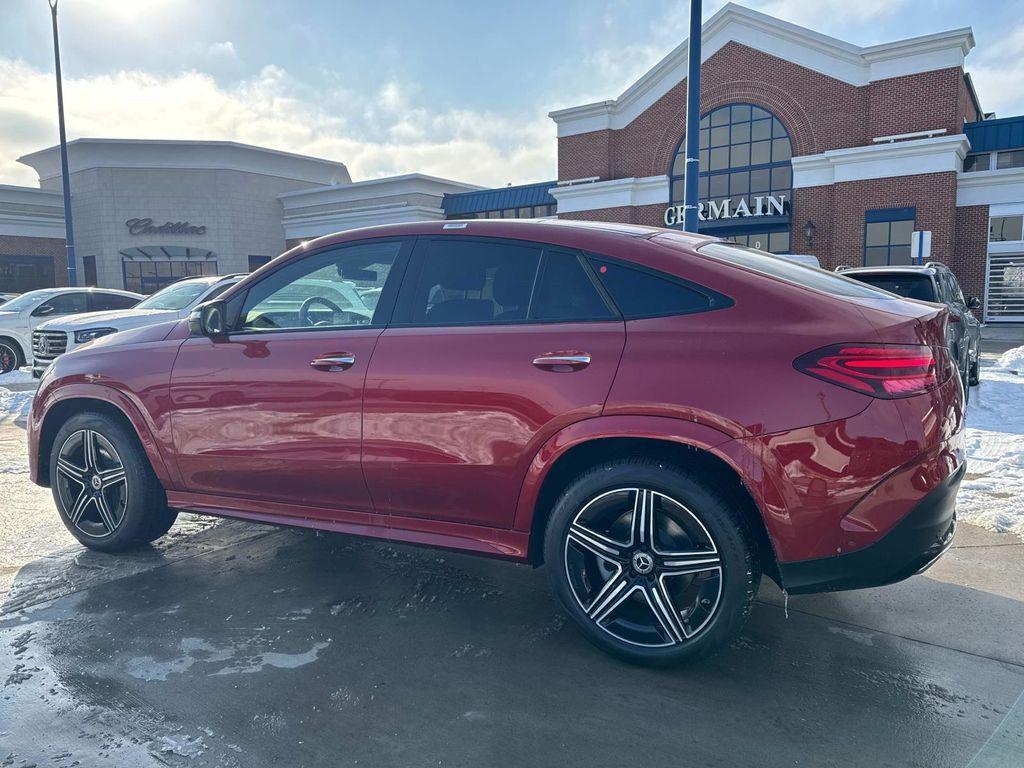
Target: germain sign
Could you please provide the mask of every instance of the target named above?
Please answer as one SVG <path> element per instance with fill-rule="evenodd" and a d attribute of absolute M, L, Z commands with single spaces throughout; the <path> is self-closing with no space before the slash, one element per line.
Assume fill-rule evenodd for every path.
<path fill-rule="evenodd" d="M 765 195 L 753 197 L 753 206 L 743 197 L 733 207 L 732 198 L 726 198 L 720 201 L 700 202 L 698 208 L 698 221 L 704 221 L 765 216 L 781 216 L 787 214 L 788 206 L 785 195 Z M 675 205 L 667 208 L 664 215 L 665 226 L 671 226 L 684 222 L 684 205 Z"/>
<path fill-rule="evenodd" d="M 204 235 L 206 231 L 206 225 L 193 225 L 188 222 L 172 222 L 168 221 L 159 225 L 155 224 L 153 218 L 132 218 L 125 222 L 130 235 Z"/>

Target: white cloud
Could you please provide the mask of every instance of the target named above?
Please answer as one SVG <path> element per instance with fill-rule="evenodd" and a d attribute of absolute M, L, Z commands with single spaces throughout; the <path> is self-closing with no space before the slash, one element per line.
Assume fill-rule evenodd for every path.
<path fill-rule="evenodd" d="M 848 24 L 875 21 L 893 15 L 902 8 L 909 4 L 908 0 L 815 0 L 811 2 L 804 0 L 770 0 L 752 5 L 759 11 L 824 33 L 842 37 L 843 30 Z M 913 32 L 907 32 L 904 36 L 913 36 Z"/>
<path fill-rule="evenodd" d="M 219 85 L 210 75 L 192 71 L 163 77 L 131 70 L 84 78 L 64 79 L 65 105 L 69 137 L 160 138 L 232 140 L 340 160 L 347 165 L 354 179 L 417 171 L 476 183 L 499 185 L 555 178 L 556 152 L 554 129 L 542 106 L 521 115 L 501 115 L 471 110 L 435 110 L 417 105 L 415 86 L 390 82 L 373 95 L 361 96 L 339 81 L 334 88 L 312 89 L 292 80 L 284 69 L 268 65 L 256 76 L 229 87 Z M 0 58 L 0 183 L 35 185 L 34 171 L 16 162 L 16 157 L 57 142 L 53 74 L 32 68 L 23 61 Z"/>
<path fill-rule="evenodd" d="M 979 46 L 979 51 L 967 67 L 975 85 L 982 108 L 987 112 L 995 111 L 997 116 L 1006 117 L 1018 114 L 1024 109 L 1024 23 L 1011 30 L 1001 39 L 988 46 Z"/>
<path fill-rule="evenodd" d="M 211 58 L 225 60 L 233 60 L 237 58 L 237 52 L 233 42 L 229 40 L 228 41 L 218 42 L 211 44 L 208 49 L 208 54 Z"/>

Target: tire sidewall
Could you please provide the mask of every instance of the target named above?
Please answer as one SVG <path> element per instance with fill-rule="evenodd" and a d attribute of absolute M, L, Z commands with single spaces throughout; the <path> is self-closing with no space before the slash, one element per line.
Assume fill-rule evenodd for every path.
<path fill-rule="evenodd" d="M 588 639 L 603 649 L 627 661 L 650 665 L 666 665 L 696 658 L 719 649 L 733 638 L 745 619 L 759 583 L 760 574 L 752 541 L 724 501 L 674 466 L 654 460 L 626 460 L 607 463 L 587 471 L 565 489 L 552 510 L 545 537 L 544 555 L 555 592 Z M 722 562 L 722 590 L 719 604 L 711 620 L 696 637 L 670 648 L 646 648 L 621 641 L 595 625 L 577 601 L 565 573 L 564 546 L 566 532 L 573 519 L 586 503 L 605 491 L 627 486 L 640 486 L 663 493 L 685 505 L 707 529 L 717 546 Z"/>
<path fill-rule="evenodd" d="M 84 413 L 72 417 L 59 429 L 50 454 L 49 468 L 53 498 L 59 514 L 66 527 L 79 542 L 92 549 L 114 552 L 131 547 L 144 530 L 150 493 L 151 481 L 148 460 L 143 456 L 135 439 L 122 426 L 106 416 L 90 413 Z M 114 533 L 103 537 L 92 536 L 76 527 L 71 521 L 63 507 L 60 497 L 57 481 L 57 461 L 60 450 L 69 436 L 83 429 L 90 429 L 100 434 L 111 443 L 117 452 L 125 470 L 128 487 L 128 501 L 123 519 Z"/>

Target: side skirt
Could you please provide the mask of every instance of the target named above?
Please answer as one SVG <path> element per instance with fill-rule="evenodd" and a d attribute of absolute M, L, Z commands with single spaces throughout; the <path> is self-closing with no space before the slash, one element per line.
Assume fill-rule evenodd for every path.
<path fill-rule="evenodd" d="M 167 491 L 168 505 L 175 509 L 198 514 L 257 522 L 274 525 L 304 528 L 471 552 L 496 557 L 520 561 L 526 560 L 530 534 L 517 531 L 417 518 L 402 517 L 390 518 L 386 515 L 336 510 L 176 491 Z"/>

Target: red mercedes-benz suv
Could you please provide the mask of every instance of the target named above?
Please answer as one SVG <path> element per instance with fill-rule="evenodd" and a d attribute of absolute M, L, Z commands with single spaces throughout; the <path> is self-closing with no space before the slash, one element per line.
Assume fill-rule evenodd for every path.
<path fill-rule="evenodd" d="M 88 548 L 118 552 L 166 533 L 180 510 L 468 550 L 547 567 L 556 593 L 588 639 L 628 660 L 662 664 L 689 658 L 729 642 L 748 614 L 763 572 L 792 594 L 894 583 L 927 567 L 953 539 L 955 494 L 964 472 L 962 385 L 946 352 L 946 308 L 909 301 L 845 278 L 713 239 L 660 229 L 576 222 L 487 220 L 385 226 L 329 236 L 293 248 L 195 312 L 190 321 L 113 334 L 60 357 L 43 378 L 30 416 L 29 447 L 33 481 L 51 488 L 64 524 Z"/>

